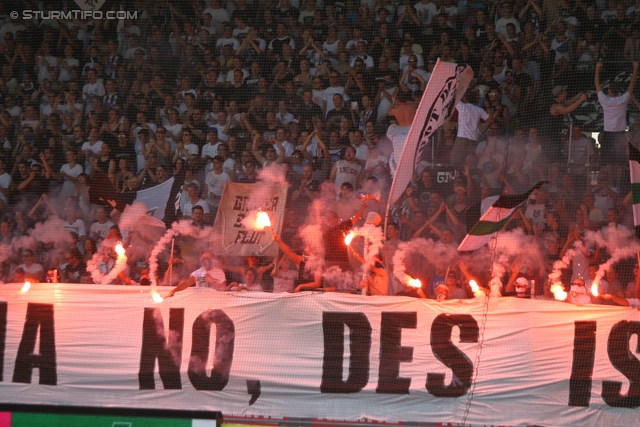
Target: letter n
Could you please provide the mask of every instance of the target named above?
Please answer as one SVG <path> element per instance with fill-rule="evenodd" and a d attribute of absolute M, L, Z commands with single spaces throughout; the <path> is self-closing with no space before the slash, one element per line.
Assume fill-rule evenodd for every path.
<path fill-rule="evenodd" d="M 159 308 L 144 308 L 142 344 L 139 373 L 139 389 L 155 389 L 154 372 L 157 358 L 159 370 L 159 374 L 165 389 L 181 389 L 180 367 L 182 356 L 182 343 L 184 319 L 184 308 L 171 308 L 169 312 L 169 340 L 165 335 L 163 319 Z"/>

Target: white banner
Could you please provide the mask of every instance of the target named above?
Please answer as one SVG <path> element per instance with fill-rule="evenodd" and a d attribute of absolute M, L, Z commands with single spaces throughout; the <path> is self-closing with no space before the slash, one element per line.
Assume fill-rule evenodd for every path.
<path fill-rule="evenodd" d="M 429 138 L 444 122 L 451 114 L 456 104 L 463 96 L 473 78 L 473 71 L 469 66 L 437 61 L 409 130 L 395 125 L 390 126 L 387 134 L 392 140 L 394 148 L 394 159 L 396 159 L 396 165 L 391 164 L 395 171 L 394 180 L 390 189 L 389 206 L 395 202 L 405 190 L 411 179 L 422 154 L 429 142 Z"/>
<path fill-rule="evenodd" d="M 173 176 L 165 182 L 144 190 L 138 190 L 135 201 L 140 201 L 146 204 L 148 210 L 148 214 L 161 220 L 164 218 L 167 203 L 174 180 Z"/>
<path fill-rule="evenodd" d="M 221 237 L 216 242 L 216 250 L 220 255 L 239 256 L 269 256 L 274 257 L 278 255 L 279 248 L 272 238 L 272 231 L 270 227 L 262 228 L 252 227 L 258 209 L 267 213 L 270 219 L 273 229 L 279 234 L 281 229 L 284 216 L 287 193 L 286 185 L 242 184 L 227 182 L 223 192 L 213 228 Z"/>
<path fill-rule="evenodd" d="M 36 284 L 24 295 L 18 285 L 4 285 L 0 291 L 0 353 L 2 359 L 0 401 L 6 404 L 59 405 L 219 411 L 229 416 L 297 417 L 355 421 L 365 419 L 392 422 L 462 422 L 468 407 L 467 425 L 575 425 L 634 426 L 640 418 L 640 362 L 637 357 L 640 312 L 632 309 L 601 306 L 578 307 L 565 303 L 504 298 L 490 301 L 484 330 L 483 303 L 479 300 L 438 302 L 399 297 L 369 297 L 334 293 L 316 294 L 220 293 L 203 287 L 186 290 L 160 304 L 154 304 L 147 289 L 99 285 L 92 286 Z"/>

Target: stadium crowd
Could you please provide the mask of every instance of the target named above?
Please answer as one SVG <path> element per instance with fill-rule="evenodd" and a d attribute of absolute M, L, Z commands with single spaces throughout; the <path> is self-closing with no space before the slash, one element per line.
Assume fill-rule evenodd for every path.
<path fill-rule="evenodd" d="M 393 255 L 404 242 L 426 239 L 446 252 L 456 248 L 469 229 L 469 209 L 490 195 L 524 193 L 540 180 L 548 180 L 511 219 L 506 229 L 520 229 L 539 246 L 539 263 L 513 256 L 504 275 L 504 294 L 530 295 L 526 288 L 532 280 L 544 283 L 554 264 L 588 232 L 610 227 L 634 229 L 626 141 L 640 142 L 640 121 L 629 124 L 640 106 L 633 94 L 640 51 L 640 0 L 501 0 L 493 1 L 285 0 L 107 1 L 101 9 L 136 11 L 136 19 L 82 21 L 47 19 L 51 11 L 77 8 L 73 1 L 0 2 L 0 182 L 2 278 L 5 282 L 45 281 L 48 269 L 59 269 L 61 282 L 92 283 L 86 265 L 106 239 L 122 239 L 117 226 L 122 207 L 109 198 L 115 193 L 128 205 L 140 189 L 151 188 L 174 176 L 184 180 L 180 211 L 198 227 L 213 225 L 225 182 L 255 183 L 262 169 L 283 165 L 289 190 L 282 236 L 273 236 L 284 254 L 274 259 L 222 257 L 217 253 L 203 252 L 200 265 L 183 265 L 177 245 L 173 259 L 165 255 L 161 272 L 183 280 L 178 290 L 193 284 L 231 290 L 295 291 L 322 287 L 322 271 L 304 271 L 302 225 L 315 221 L 322 226 L 327 260 L 345 271 L 353 267 L 329 254 L 347 251 L 338 233 L 365 222 L 377 227 L 385 216 L 384 202 L 393 178 L 390 162 L 394 152 L 386 130 L 403 119 L 395 113 L 415 112 L 437 61 L 470 65 L 476 77 L 451 117 L 432 138 L 411 184 L 392 208 L 383 249 L 360 283 L 371 294 L 399 294 L 432 298 L 464 298 L 472 296 L 467 284 L 472 277 L 486 285 L 489 265 L 470 264 L 457 255 L 426 263 L 414 276 L 422 278 L 422 289 L 400 285 L 392 273 Z M 640 297 L 640 276 L 635 260 L 625 259 L 607 271 L 608 300 L 588 298 L 594 302 L 628 302 Z M 587 283 L 611 253 L 595 245 L 577 254 L 563 281 L 567 289 Z M 63 247 L 42 238 L 30 246 L 18 243 L 52 217 L 61 218 L 72 237 Z M 595 89 L 601 126 L 584 134 L 585 117 L 574 114 Z M 148 258 L 135 258 L 117 283 L 148 283 Z M 8 12 L 22 9 L 42 10 L 41 19 L 23 19 Z M 356 201 L 363 194 L 381 194 L 382 203 Z M 326 208 L 318 219 L 309 209 L 316 203 Z M 538 298 L 551 298 L 547 287 L 537 287 Z M 339 205 L 354 207 L 341 220 Z M 223 275 L 206 273 L 220 267 Z"/>

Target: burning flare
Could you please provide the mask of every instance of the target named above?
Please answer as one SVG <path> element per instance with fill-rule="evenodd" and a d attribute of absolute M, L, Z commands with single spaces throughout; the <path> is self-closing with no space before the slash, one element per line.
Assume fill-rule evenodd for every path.
<path fill-rule="evenodd" d="M 407 280 L 407 284 L 411 287 L 416 288 L 421 288 L 422 286 L 422 284 L 420 280 L 418 279 L 410 278 Z"/>
<path fill-rule="evenodd" d="M 116 254 L 120 257 L 124 255 L 125 255 L 126 251 L 123 246 L 122 243 L 118 243 L 115 247 Z"/>
<path fill-rule="evenodd" d="M 473 279 L 469 281 L 469 285 L 474 293 L 475 293 L 479 290 L 479 286 L 477 282 Z"/>
<path fill-rule="evenodd" d="M 260 229 L 264 229 L 272 226 L 269 216 L 266 212 L 262 211 L 258 211 L 256 215 L 256 228 Z"/>
<path fill-rule="evenodd" d="M 552 284 L 550 288 L 550 290 L 553 294 L 555 299 L 561 301 L 565 301 L 568 296 L 567 292 L 565 291 L 563 286 L 561 282 L 557 282 L 553 284 Z"/>
<path fill-rule="evenodd" d="M 353 239 L 354 235 L 351 233 L 350 233 L 345 236 L 344 241 L 345 245 L 348 246 L 350 245 Z"/>
<path fill-rule="evenodd" d="M 595 281 L 592 283 L 591 290 L 590 288 L 591 293 L 594 297 L 598 297 L 599 296 L 599 292 L 598 291 L 599 285 L 597 281 Z"/>
<path fill-rule="evenodd" d="M 31 283 L 28 281 L 26 281 L 21 289 L 21 291 L 19 292 L 23 293 L 23 294 L 28 292 L 31 286 Z"/>
<path fill-rule="evenodd" d="M 155 303 L 162 303 L 164 300 L 163 296 L 162 298 L 159 293 L 155 291 L 152 291 L 151 294 L 152 298 Z"/>

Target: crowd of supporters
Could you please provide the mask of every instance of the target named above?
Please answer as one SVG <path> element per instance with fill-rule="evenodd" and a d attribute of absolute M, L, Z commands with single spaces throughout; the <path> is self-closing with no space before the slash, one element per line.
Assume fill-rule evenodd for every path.
<path fill-rule="evenodd" d="M 125 204 L 133 202 L 138 190 L 152 187 L 174 176 L 185 177 L 180 213 L 201 227 L 213 224 L 226 181 L 255 183 L 261 169 L 284 164 L 289 191 L 281 258 L 238 260 L 216 258 L 232 284 L 250 282 L 266 290 L 301 290 L 292 271 L 301 267 L 300 226 L 314 220 L 307 209 L 316 201 L 346 203 L 360 192 L 386 194 L 393 179 L 390 161 L 394 154 L 386 129 L 400 119 L 392 114 L 400 105 L 417 108 L 437 60 L 469 65 L 476 75 L 462 102 L 424 151 L 412 183 L 393 206 L 383 255 L 369 271 L 368 284 L 396 280 L 384 275 L 400 242 L 422 238 L 455 248 L 468 230 L 468 209 L 490 195 L 525 192 L 541 179 L 549 181 L 514 217 L 507 228 L 519 228 L 534 237 L 545 257 L 538 267 L 517 269 L 517 258 L 504 278 L 506 292 L 512 292 L 520 276 L 543 283 L 554 262 L 589 230 L 596 231 L 607 225 L 633 229 L 626 140 L 638 144 L 640 122 L 626 121 L 640 106 L 633 95 L 640 50 L 640 1 L 520 0 L 474 1 L 305 0 L 109 1 L 101 9 L 135 12 L 135 19 L 72 20 L 49 19 L 54 11 L 78 8 L 73 1 L 0 3 L 0 228 L 0 243 L 12 249 L 3 252 L 3 281 L 42 280 L 48 268 L 58 268 L 65 282 L 92 282 L 85 266 L 106 238 L 120 239 L 117 223 L 122 209 L 107 197 L 97 204 L 95 195 L 117 193 Z M 571 116 L 594 89 L 620 101 L 624 128 L 612 129 L 604 99 L 604 131 L 598 141 L 583 131 L 584 117 Z M 463 262 L 426 267 L 420 296 L 435 297 L 448 285 L 451 297 L 472 296 L 464 286 L 471 275 Z M 50 243 L 24 248 L 15 242 L 51 217 L 60 217 L 73 238 L 57 256 L 51 256 Z M 590 250 L 566 282 L 589 278 L 588 268 L 606 261 L 607 251 Z M 640 298 L 640 286 L 627 286 L 611 277 L 609 294 Z M 148 260 L 136 259 L 121 281 L 144 281 Z M 21 19 L 23 9 L 42 10 L 38 19 Z M 356 212 L 357 205 L 346 215 L 367 218 L 373 207 Z M 632 282 L 632 268 L 621 268 L 621 278 Z M 273 286 L 267 272 L 288 277 Z M 322 282 L 306 272 L 314 286 Z"/>

